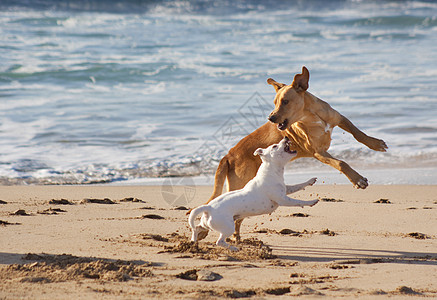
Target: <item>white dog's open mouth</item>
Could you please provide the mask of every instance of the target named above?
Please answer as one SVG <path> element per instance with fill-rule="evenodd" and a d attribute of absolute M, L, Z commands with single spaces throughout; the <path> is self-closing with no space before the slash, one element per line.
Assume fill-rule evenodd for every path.
<path fill-rule="evenodd" d="M 278 124 L 278 129 L 282 131 L 286 129 L 288 125 L 288 119 L 285 119 L 283 122 Z"/>
<path fill-rule="evenodd" d="M 290 154 L 295 154 L 298 152 L 290 149 L 291 143 L 292 142 L 286 142 L 284 149 L 284 151 Z"/>

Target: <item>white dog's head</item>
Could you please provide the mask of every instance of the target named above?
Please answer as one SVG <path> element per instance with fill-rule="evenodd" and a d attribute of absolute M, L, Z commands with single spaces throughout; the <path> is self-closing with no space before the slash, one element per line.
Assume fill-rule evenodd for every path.
<path fill-rule="evenodd" d="M 287 137 L 284 137 L 278 144 L 274 144 L 265 149 L 259 148 L 254 152 L 254 156 L 259 155 L 263 161 L 268 162 L 275 162 L 284 165 L 294 157 L 298 154 L 296 151 L 291 150 L 291 143 Z"/>

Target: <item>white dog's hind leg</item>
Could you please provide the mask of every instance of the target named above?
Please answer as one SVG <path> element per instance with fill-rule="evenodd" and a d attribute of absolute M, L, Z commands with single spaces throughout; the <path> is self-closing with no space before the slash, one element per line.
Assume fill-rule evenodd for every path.
<path fill-rule="evenodd" d="M 200 225 L 197 225 L 192 232 L 192 234 L 191 241 L 196 242 L 198 240 L 198 236 L 199 232 L 204 231 L 209 231 Z"/>
<path fill-rule="evenodd" d="M 311 178 L 311 179 L 303 183 L 295 185 L 286 185 L 286 194 L 290 194 L 302 190 L 306 188 L 304 187 L 311 186 L 316 182 L 317 178 Z"/>

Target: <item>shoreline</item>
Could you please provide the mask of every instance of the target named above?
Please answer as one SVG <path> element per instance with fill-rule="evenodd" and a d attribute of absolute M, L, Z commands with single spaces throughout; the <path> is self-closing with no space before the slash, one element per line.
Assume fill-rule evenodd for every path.
<path fill-rule="evenodd" d="M 227 298 L 235 296 L 260 297 L 323 295 L 328 299 L 342 297 L 384 298 L 420 296 L 437 297 L 437 286 L 434 279 L 437 262 L 437 185 L 371 185 L 365 190 L 356 190 L 350 185 L 315 185 L 292 195 L 296 198 L 307 200 L 317 197 L 326 199 L 311 208 L 280 208 L 271 215 L 258 216 L 244 220 L 242 227 L 242 238 L 246 240 L 237 254 L 213 245 L 219 235 L 212 233 L 195 248 L 188 244 L 189 231 L 185 210 L 176 210 L 173 204 L 182 195 L 192 195 L 192 200 L 183 206 L 193 207 L 203 203 L 210 197 L 212 186 L 196 186 L 193 191 L 183 186 L 173 186 L 170 191 L 164 186 L 111 186 L 107 185 L 65 186 L 0 186 L 0 199 L 8 203 L 0 205 L 0 219 L 11 224 L 0 226 L 0 297 L 5 299 L 28 298 L 36 299 L 53 298 L 113 299 L 138 298 Z M 185 272 L 198 274 L 202 270 L 219 274 L 213 281 L 183 279 Z M 84 198 L 102 200 L 109 198 L 114 204 L 87 203 Z M 69 205 L 49 204 L 52 199 L 69 201 Z M 29 215 L 10 215 L 20 209 Z"/>
<path fill-rule="evenodd" d="M 370 185 L 437 185 L 437 167 L 433 167 L 425 168 L 421 167 L 419 168 L 400 168 L 392 169 L 386 168 L 356 169 L 359 173 L 368 178 Z M 295 170 L 291 168 L 286 169 L 284 175 L 285 182 L 291 184 L 302 182 L 314 177 L 318 177 L 317 185 L 350 185 L 349 180 L 340 172 L 324 165 L 319 168 L 309 168 L 304 171 L 301 169 Z M 112 186 L 152 185 L 193 185 L 208 186 L 214 184 L 214 173 L 207 176 L 178 176 L 154 178 L 148 178 L 134 179 L 123 181 L 111 182 L 106 184 Z"/>
<path fill-rule="evenodd" d="M 131 177 L 87 177 L 82 174 L 78 177 L 73 176 L 68 178 L 56 177 L 31 177 L 25 178 L 0 176 L 0 186 L 24 186 L 28 185 L 32 186 L 69 185 L 86 185 L 129 186 L 144 185 L 148 186 L 159 185 L 187 185 L 204 186 L 213 185 L 215 173 L 203 173 L 200 175 L 189 175 L 174 173 L 175 174 L 158 177 L 143 177 L 139 178 Z M 356 171 L 369 180 L 369 184 L 386 185 L 397 185 L 401 184 L 414 185 L 433 185 L 437 184 L 437 166 L 432 165 L 428 167 L 403 167 L 391 168 L 387 166 L 382 166 L 371 168 L 355 168 Z M 350 184 L 349 180 L 341 173 L 331 167 L 322 164 L 318 167 L 310 166 L 306 168 L 296 168 L 290 165 L 285 169 L 284 178 L 287 183 L 293 184 L 306 181 L 310 178 L 317 177 L 319 185 L 346 185 Z"/>

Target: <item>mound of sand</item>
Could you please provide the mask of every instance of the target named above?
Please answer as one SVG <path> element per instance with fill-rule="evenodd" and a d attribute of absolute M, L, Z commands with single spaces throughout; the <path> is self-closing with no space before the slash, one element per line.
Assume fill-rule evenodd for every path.
<path fill-rule="evenodd" d="M 117 260 L 115 261 L 74 256 L 66 254 L 58 255 L 53 255 L 43 254 L 41 255 L 29 253 L 22 258 L 26 260 L 34 261 L 26 264 L 13 264 L 0 268 L 0 280 L 14 279 L 21 282 L 61 282 L 84 279 L 87 278 L 108 281 L 125 281 L 130 280 L 135 277 L 149 277 L 154 274 L 147 268 L 152 264 L 145 262 L 137 262 Z"/>

